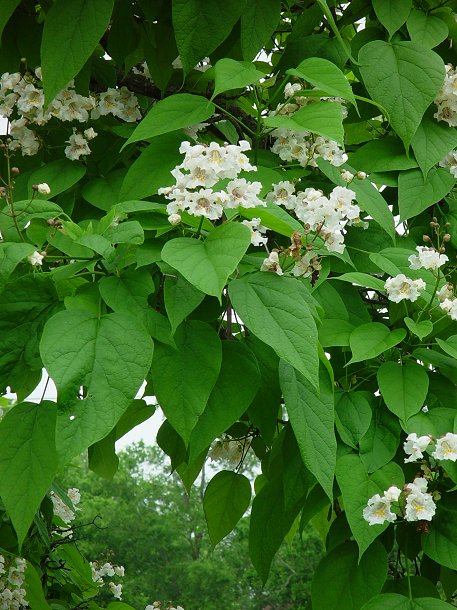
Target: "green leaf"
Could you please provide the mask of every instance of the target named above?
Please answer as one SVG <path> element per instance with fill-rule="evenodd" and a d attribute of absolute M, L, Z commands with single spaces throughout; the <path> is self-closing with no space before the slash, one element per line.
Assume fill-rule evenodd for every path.
<path fill-rule="evenodd" d="M 252 60 L 268 41 L 275 30 L 280 19 L 281 4 L 280 0 L 249 0 L 246 5 L 241 15 L 241 37 L 240 41 L 243 58 L 248 61 Z"/>
<path fill-rule="evenodd" d="M 368 173 L 377 172 L 386 172 L 416 168 L 418 164 L 412 156 L 407 156 L 400 140 L 397 138 L 390 136 L 385 138 L 371 141 L 349 154 L 349 162 L 353 167 Z M 448 126 L 442 129 L 448 130 Z M 444 156 L 443 154 L 440 159 Z"/>
<path fill-rule="evenodd" d="M 23 243 L 0 243 L 0 292 L 4 288 L 10 276 L 18 264 L 25 258 L 30 255 L 35 251 L 35 247 L 31 244 Z"/>
<path fill-rule="evenodd" d="M 400 215 L 400 220 L 405 220 L 416 216 L 434 204 L 440 201 L 451 191 L 455 184 L 456 180 L 451 174 L 448 169 L 442 168 L 432 168 L 425 179 L 420 169 L 414 169 L 400 173 L 398 181 L 398 199 Z"/>
<path fill-rule="evenodd" d="M 303 228 L 297 219 L 293 218 L 287 211 L 276 204 L 268 201 L 266 207 L 250 208 L 240 208 L 240 213 L 243 217 L 251 220 L 254 218 L 260 218 L 261 224 L 270 229 L 289 238 L 294 231 L 302 231 Z"/>
<path fill-rule="evenodd" d="M 58 0 L 51 5 L 45 20 L 41 48 L 43 83 L 46 101 L 49 102 L 78 74 L 92 54 L 108 26 L 115 0 L 99 0 L 95 3 L 91 0 L 74 0 L 69 4 L 64 0 Z"/>
<path fill-rule="evenodd" d="M 430 334 L 433 330 L 433 323 L 429 320 L 425 320 L 417 322 L 406 316 L 404 319 L 406 325 L 410 331 L 410 332 L 419 337 L 421 340 Z"/>
<path fill-rule="evenodd" d="M 213 103 L 201 96 L 184 93 L 172 95 L 155 103 L 148 113 L 136 128 L 123 147 L 134 142 L 145 140 L 202 122 L 211 116 L 214 112 L 215 108 Z"/>
<path fill-rule="evenodd" d="M 9 20 L 18 5 L 20 4 L 21 0 L 3 0 L 0 5 L 0 41 L 2 36 L 3 31 Z"/>
<path fill-rule="evenodd" d="M 260 271 L 231 282 L 229 289 L 230 299 L 237 313 L 252 333 L 262 341 L 274 349 L 278 356 L 294 367 L 308 379 L 314 387 L 318 387 L 318 374 L 317 329 L 307 302 L 308 293 L 303 283 L 293 278 L 280 277 L 275 274 Z"/>
<path fill-rule="evenodd" d="M 353 284 L 377 290 L 383 291 L 384 289 L 385 282 L 378 278 L 368 274 L 359 272 L 349 272 L 333 278 L 332 279 L 343 281 Z"/>
<path fill-rule="evenodd" d="M 393 34 L 405 23 L 412 9 L 412 0 L 371 0 L 377 17 L 381 23 L 387 30 L 389 34 L 389 39 L 392 38 Z"/>
<path fill-rule="evenodd" d="M 445 157 L 447 153 L 457 147 L 457 129 L 451 128 L 446 124 L 437 121 L 431 116 L 426 115 L 420 124 L 411 142 L 411 145 L 418 164 L 425 178 L 431 168 Z"/>
<path fill-rule="evenodd" d="M 204 410 L 194 428 L 190 437 L 190 444 L 189 457 L 191 461 L 195 458 L 219 436 L 240 418 L 252 402 L 260 385 L 260 374 L 256 361 L 252 359 L 252 353 L 242 342 L 224 341 L 222 345 L 222 362 L 220 372 Z M 232 382 L 236 379 L 236 385 Z"/>
<path fill-rule="evenodd" d="M 166 276 L 164 283 L 164 303 L 171 326 L 172 334 L 174 334 L 179 325 L 186 319 L 186 317 L 200 305 L 204 298 L 204 293 L 198 290 L 180 275 L 174 277 Z"/>
<path fill-rule="evenodd" d="M 264 77 L 264 73 L 256 69 L 254 64 L 250 62 L 241 62 L 228 58 L 222 58 L 214 65 L 215 75 L 215 87 L 212 99 L 221 93 L 231 90 L 244 88 Z"/>
<path fill-rule="evenodd" d="M 181 133 L 173 132 L 155 137 L 151 143 L 142 151 L 140 155 L 131 165 L 123 181 L 119 197 L 120 201 L 141 199 L 157 193 L 159 188 L 172 185 L 175 181 L 170 172 L 182 161 L 182 156 L 179 152 L 180 143 L 187 138 Z"/>
<path fill-rule="evenodd" d="M 296 69 L 289 69 L 286 73 L 302 78 L 322 91 L 326 94 L 348 100 L 355 104 L 355 99 L 350 85 L 343 73 L 335 64 L 325 59 L 318 57 L 314 57 L 303 60 Z"/>
<path fill-rule="evenodd" d="M 250 244 L 250 231 L 248 227 L 236 222 L 228 222 L 214 229 L 204 241 L 191 238 L 176 238 L 167 242 L 162 251 L 162 259 L 177 270 L 192 284 L 199 290 L 205 293 L 220 298 L 222 290 L 226 284 L 229 276 L 234 271 Z"/>
<path fill-rule="evenodd" d="M 335 412 L 336 427 L 341 438 L 345 443 L 354 448 L 356 447 L 369 428 L 372 417 L 372 410 L 369 403 L 361 392 L 346 392 L 336 395 Z"/>
<path fill-rule="evenodd" d="M 44 182 L 48 184 L 51 190 L 50 195 L 43 195 L 36 192 L 36 198 L 41 199 L 46 199 L 53 198 L 57 195 L 68 189 L 79 181 L 86 174 L 86 167 L 81 163 L 65 159 L 60 159 L 46 164 L 33 172 L 30 176 L 28 182 L 28 192 L 32 194 L 32 185 L 40 184 Z"/>
<path fill-rule="evenodd" d="M 266 127 L 282 128 L 297 131 L 309 131 L 336 141 L 343 145 L 344 133 L 342 122 L 342 105 L 331 102 L 320 101 L 311 104 L 302 108 L 290 116 L 282 115 L 269 116 L 264 119 L 264 123 Z"/>
<path fill-rule="evenodd" d="M 351 610 L 361 608 L 363 604 L 381 591 L 387 576 L 387 553 L 381 542 L 375 541 L 368 549 L 361 563 L 359 563 L 357 544 L 351 540 L 334 548 L 321 560 L 316 569 L 312 584 L 311 594 L 313 606 L 313 610 Z"/>
<path fill-rule="evenodd" d="M 413 9 L 409 15 L 406 23 L 409 35 L 412 41 L 418 43 L 431 49 L 437 46 L 447 38 L 449 33 L 449 29 L 445 22 L 440 17 L 425 13 L 419 10 Z"/>
<path fill-rule="evenodd" d="M 170 423 L 188 445 L 191 433 L 206 406 L 211 393 L 215 385 L 221 368 L 222 354 L 221 342 L 216 333 L 209 325 L 199 321 L 188 321 L 180 325 L 175 334 L 176 349 L 166 345 L 157 344 L 155 350 L 152 366 L 152 377 L 158 401 Z"/>
<path fill-rule="evenodd" d="M 13 407 L 0 422 L 0 445 L 2 449 L 0 456 L 0 496 L 16 531 L 20 548 L 34 517 L 36 511 L 50 486 L 58 468 L 55 435 L 56 415 L 57 411 L 55 403 L 46 401 L 38 404 L 24 402 Z"/>
<path fill-rule="evenodd" d="M 445 340 L 439 339 L 441 338 L 436 338 L 437 343 L 443 351 L 453 358 L 457 359 L 457 335 L 452 335 Z"/>
<path fill-rule="evenodd" d="M 376 40 L 367 44 L 360 50 L 358 58 L 361 64 L 360 69 L 364 83 L 373 100 L 384 106 L 389 114 L 389 120 L 393 128 L 402 140 L 407 150 L 426 110 L 433 101 L 443 82 L 445 74 L 443 60 L 434 52 L 412 42 L 404 41 L 391 44 L 380 40 Z"/>
<path fill-rule="evenodd" d="M 353 356 L 349 363 L 350 364 L 374 358 L 402 341 L 406 335 L 406 330 L 401 328 L 392 331 L 384 324 L 377 322 L 371 322 L 357 327 L 352 333 L 350 337 L 350 345 Z"/>
<path fill-rule="evenodd" d="M 404 422 L 410 417 L 418 413 L 424 404 L 428 391 L 429 381 L 427 373 L 423 366 L 413 362 L 406 362 L 402 365 L 395 362 L 384 362 L 378 370 L 377 377 L 380 391 L 388 408 Z"/>
<path fill-rule="evenodd" d="M 119 459 L 116 454 L 115 448 L 116 434 L 116 427 L 106 437 L 91 445 L 88 449 L 88 461 L 90 470 L 102 477 L 111 480 L 117 472 L 119 463 Z"/>
<path fill-rule="evenodd" d="M 245 8 L 246 0 L 225 0 L 222 14 L 219 0 L 172 0 L 172 14 L 174 31 L 179 54 L 181 58 L 185 76 L 189 73 L 200 60 L 209 55 L 228 37 Z"/>
<path fill-rule="evenodd" d="M 383 405 L 376 405 L 373 411 L 372 419 L 368 430 L 359 443 L 360 457 L 368 473 L 375 472 L 384 466 L 393 459 L 395 455 L 400 442 L 400 425 L 398 419 L 385 409 Z"/>
<path fill-rule="evenodd" d="M 320 394 L 316 395 L 315 389 L 302 374 L 285 362 L 280 362 L 280 383 L 284 398 L 285 404 L 304 464 L 316 478 L 330 499 L 333 499 L 333 482 L 336 459 L 336 440 L 334 432 L 334 413 L 333 390 L 328 374 L 325 369 L 321 369 L 320 376 Z"/>
<path fill-rule="evenodd" d="M 451 494 L 443 497 L 437 504 L 437 510 L 429 529 L 429 533 L 422 535 L 422 548 L 425 554 L 436 562 L 453 570 L 457 570 L 457 541 L 455 535 L 457 524 L 457 511 L 455 501 L 455 494 Z"/>
<path fill-rule="evenodd" d="M 418 598 L 410 599 L 404 596 L 394 593 L 388 593 L 379 595 L 373 598 L 363 606 L 361 610 L 445 610 L 451 608 L 450 604 L 438 599 L 432 598 Z"/>
<path fill-rule="evenodd" d="M 51 610 L 51 609 L 44 596 L 43 587 L 39 575 L 31 563 L 27 562 L 27 566 L 25 572 L 25 588 L 27 592 L 26 599 L 31 610 Z"/>
<path fill-rule="evenodd" d="M 60 456 L 67 460 L 107 435 L 114 427 L 133 399 L 148 373 L 152 357 L 153 344 L 141 323 L 131 316 L 118 313 L 103 315 L 99 318 L 90 312 L 75 309 L 61 312 L 51 318 L 45 326 L 40 345 L 40 350 L 44 365 L 57 386 L 59 404 L 61 408 L 57 428 L 57 445 Z M 78 395 L 82 384 L 86 389 L 85 397 L 81 400 Z"/>
<path fill-rule="evenodd" d="M 349 346 L 349 338 L 354 329 L 354 325 L 346 320 L 328 318 L 324 318 L 318 330 L 320 343 L 323 347 L 342 346 Z"/>
<path fill-rule="evenodd" d="M 356 194 L 356 200 L 360 207 L 372 217 L 392 239 L 395 243 L 396 232 L 395 234 L 395 224 L 392 212 L 390 211 L 387 203 L 382 195 L 367 178 L 366 180 L 352 180 L 350 187 Z"/>
<path fill-rule="evenodd" d="M 244 475 L 229 471 L 219 471 L 211 480 L 206 488 L 203 500 L 203 506 L 209 534 L 213 548 L 228 534 L 232 531 L 238 522 L 249 507 L 251 496 L 251 487 L 250 482 Z"/>
<path fill-rule="evenodd" d="M 389 486 L 396 485 L 401 489 L 404 484 L 404 477 L 402 469 L 395 463 L 388 464 L 373 474 L 368 475 L 360 457 L 354 454 L 348 454 L 339 458 L 336 465 L 336 476 L 342 495 L 347 519 L 354 537 L 359 547 L 360 558 L 376 538 L 387 528 L 389 524 L 371 526 L 364 520 L 362 512 L 367 503 L 368 499 L 377 493 L 383 494 Z"/>

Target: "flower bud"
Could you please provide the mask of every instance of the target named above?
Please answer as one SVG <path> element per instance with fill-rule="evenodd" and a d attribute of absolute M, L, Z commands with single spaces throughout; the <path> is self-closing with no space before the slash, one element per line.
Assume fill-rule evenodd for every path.
<path fill-rule="evenodd" d="M 37 190 L 40 194 L 47 195 L 51 194 L 51 190 L 48 184 L 46 183 L 41 183 L 37 185 L 33 185 L 32 188 L 33 190 Z"/>
<path fill-rule="evenodd" d="M 357 179 L 362 180 L 367 178 L 367 173 L 366 173 L 362 171 L 357 171 L 355 175 Z"/>
<path fill-rule="evenodd" d="M 12 167 L 10 171 L 10 172 L 12 176 L 16 176 L 20 174 L 20 172 L 19 168 L 15 167 Z"/>
<path fill-rule="evenodd" d="M 426 242 L 431 242 L 431 238 L 428 235 L 424 234 L 423 237 L 423 241 Z"/>
<path fill-rule="evenodd" d="M 341 170 L 341 176 L 343 180 L 347 183 L 349 183 L 354 179 L 354 175 L 350 172 L 347 170 Z"/>
<path fill-rule="evenodd" d="M 447 233 L 443 235 L 442 241 L 445 242 L 449 242 L 451 239 L 451 235 L 448 233 Z"/>
<path fill-rule="evenodd" d="M 179 224 L 181 222 L 181 218 L 180 214 L 172 214 L 168 217 L 168 222 L 169 220 L 170 224 L 175 225 Z"/>

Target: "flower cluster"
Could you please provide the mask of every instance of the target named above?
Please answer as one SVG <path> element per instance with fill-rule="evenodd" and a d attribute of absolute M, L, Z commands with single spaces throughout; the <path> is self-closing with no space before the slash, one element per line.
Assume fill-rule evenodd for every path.
<path fill-rule="evenodd" d="M 249 448 L 250 444 L 250 439 L 244 439 L 238 440 L 227 437 L 225 438 L 216 440 L 212 443 L 207 456 L 213 461 L 226 461 L 231 465 L 235 467 L 239 464 L 243 456 Z"/>
<path fill-rule="evenodd" d="M 180 147 L 179 151 L 185 154 L 183 162 L 172 170 L 172 174 L 176 181 L 174 186 L 159 189 L 159 194 L 163 194 L 170 202 L 167 206 L 170 221 L 173 225 L 180 221 L 176 218 L 181 211 L 186 211 L 193 216 L 205 217 L 211 220 L 221 219 L 225 209 L 248 208 L 253 208 L 266 205 L 258 196 L 262 187 L 261 182 L 251 182 L 237 176 L 243 171 L 256 171 L 256 167 L 251 165 L 248 158 L 243 152 L 250 150 L 250 144 L 246 141 L 240 141 L 238 145 L 228 145 L 222 146 L 215 142 L 211 142 L 208 146 L 198 144 L 192 145 L 186 141 Z M 219 190 L 212 190 L 214 186 L 222 180 L 228 180 L 228 184 Z"/>
<path fill-rule="evenodd" d="M 70 488 L 67 492 L 68 498 L 70 499 L 74 509 L 70 508 L 53 490 L 50 494 L 53 505 L 54 514 L 62 520 L 65 525 L 69 525 L 75 518 L 75 511 L 79 509 L 77 509 L 77 505 L 80 501 L 80 494 L 78 488 Z"/>
<path fill-rule="evenodd" d="M 457 299 L 454 295 L 453 285 L 447 282 L 441 289 L 438 293 L 438 297 L 440 302 L 440 308 L 444 310 L 453 320 L 457 320 Z"/>
<path fill-rule="evenodd" d="M 390 522 L 396 521 L 398 514 L 392 510 L 392 503 L 398 503 L 398 508 L 405 520 L 410 522 L 423 521 L 430 521 L 434 515 L 436 510 L 436 506 L 431 494 L 427 492 L 428 482 L 426 478 L 422 477 L 416 477 L 413 482 L 405 485 L 403 492 L 397 487 L 392 486 L 381 496 L 377 493 L 369 499 L 366 506 L 363 511 L 363 518 L 371 525 L 382 525 L 385 521 Z"/>
<path fill-rule="evenodd" d="M 453 127 L 457 126 L 457 71 L 450 63 L 445 66 L 446 70 L 446 74 L 441 88 L 434 102 L 438 108 L 434 116 L 439 121 L 443 121 L 447 122 L 449 126 Z"/>
<path fill-rule="evenodd" d="M 145 610 L 184 610 L 184 608 L 179 605 L 175 607 L 171 605 L 170 601 L 164 605 L 160 601 L 156 601 L 151 604 L 146 606 Z"/>
<path fill-rule="evenodd" d="M 298 131 L 281 128 L 276 128 L 270 135 L 275 139 L 271 150 L 284 161 L 291 162 L 297 162 L 304 167 L 308 166 L 317 167 L 316 159 L 323 158 L 335 166 L 340 166 L 347 160 L 347 156 L 337 142 L 305 130 Z M 274 111 L 270 112 L 270 116 L 277 115 L 286 115 L 291 116 L 302 107 L 319 100 L 330 99 L 337 103 L 342 101 L 337 98 L 316 98 L 297 95 L 302 89 L 302 85 L 298 83 L 292 84 L 288 83 L 285 88 L 284 97 L 291 100 L 278 105 Z M 346 110 L 343 104 L 343 110 Z"/>
<path fill-rule="evenodd" d="M 135 122 L 141 118 L 136 96 L 125 87 L 117 89 L 111 88 L 97 96 L 92 95 L 84 96 L 75 92 L 73 80 L 54 98 L 45 110 L 43 90 L 41 84 L 41 68 L 36 68 L 34 75 L 30 73 L 4 73 L 0 78 L 0 115 L 10 119 L 8 148 L 13 151 L 21 149 L 22 155 L 35 155 L 40 147 L 40 140 L 30 125 L 43 126 L 54 118 L 61 121 L 86 123 L 90 119 L 94 119 L 110 114 L 126 122 Z M 79 136 L 80 156 L 70 156 L 66 147 L 65 153 L 69 159 L 78 159 L 82 155 L 91 154 L 86 142 L 97 135 L 93 129 L 88 134 L 74 134 L 69 139 L 70 148 L 75 144 L 70 139 Z"/>
<path fill-rule="evenodd" d="M 123 566 L 114 565 L 108 562 L 101 565 L 97 562 L 89 562 L 92 570 L 92 578 L 94 582 L 100 585 L 108 584 L 108 586 L 113 596 L 118 599 L 121 599 L 122 595 L 122 584 L 116 583 L 111 581 L 107 583 L 105 579 L 113 578 L 114 576 L 123 577 L 125 573 L 125 570 Z"/>
<path fill-rule="evenodd" d="M 18 557 L 10 558 L 0 554 L 0 610 L 20 610 L 29 606 L 26 597 L 26 591 L 24 587 L 26 564 L 25 559 Z"/>
<path fill-rule="evenodd" d="M 442 167 L 448 168 L 453 177 L 457 179 L 457 150 L 452 150 L 446 154 L 446 155 L 443 159 L 439 161 L 439 166 Z"/>
<path fill-rule="evenodd" d="M 267 194 L 267 200 L 294 212 L 297 219 L 304 223 L 306 230 L 314 232 L 323 239 L 327 250 L 340 253 L 344 252 L 344 234 L 348 225 L 358 225 L 366 228 L 367 224 L 361 221 L 360 217 L 361 209 L 353 202 L 356 196 L 355 192 L 345 187 L 337 186 L 333 189 L 328 197 L 324 195 L 322 191 L 312 188 L 308 188 L 294 195 L 294 185 L 288 181 L 283 181 L 273 186 L 273 190 Z"/>
<path fill-rule="evenodd" d="M 385 288 L 389 300 L 397 303 L 404 300 L 416 301 L 420 294 L 426 287 L 425 282 L 421 279 L 414 280 L 402 274 L 387 279 L 385 283 Z M 408 257 L 409 267 L 414 270 L 424 269 L 429 270 L 436 271 L 449 260 L 447 256 L 441 253 L 434 248 L 429 247 L 417 246 L 416 248 L 418 255 L 412 255 Z"/>
<path fill-rule="evenodd" d="M 432 457 L 437 460 L 449 460 L 454 462 L 457 461 L 457 434 L 447 433 L 443 436 L 436 440 L 435 449 L 431 454 Z M 434 440 L 432 436 L 425 436 L 417 437 L 416 433 L 412 433 L 408 435 L 403 447 L 405 452 L 409 457 L 405 458 L 405 462 L 412 462 L 423 458 L 423 452 Z"/>

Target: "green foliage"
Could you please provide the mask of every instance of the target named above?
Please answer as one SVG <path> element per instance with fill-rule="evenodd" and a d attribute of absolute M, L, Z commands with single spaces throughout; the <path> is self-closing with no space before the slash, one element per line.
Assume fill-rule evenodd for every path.
<path fill-rule="evenodd" d="M 8 133 L 0 137 L 0 405 L 0 550 L 9 563 L 24 554 L 31 610 L 136 606 L 152 602 L 139 585 L 125 603 L 115 601 L 93 581 L 89 564 L 59 528 L 55 494 L 71 510 L 71 501 L 54 477 L 82 452 L 90 469 L 116 483 L 116 441 L 153 414 L 156 399 L 166 417 L 157 440 L 191 497 L 199 484 L 215 554 L 228 550 L 237 521 L 260 579 L 277 587 L 295 578 L 293 569 L 267 578 L 285 539 L 294 547 L 295 533 L 311 521 L 327 548 L 313 586 L 314 608 L 438 608 L 455 603 L 457 563 L 454 539 L 457 473 L 456 180 L 457 173 L 456 6 L 455 0 L 310 1 L 178 0 L 158 2 L 118 0 L 7 1 L 0 6 L 0 111 L 8 120 Z M 235 609 L 242 564 L 235 580 L 211 564 L 209 554 L 185 576 L 178 603 L 206 609 L 219 582 L 230 582 L 233 600 L 219 600 L 219 606 Z M 240 595 L 239 607 L 304 606 L 307 600 L 286 586 L 288 599 L 272 595 L 267 598 L 258 592 Z M 58 388 L 56 402 L 35 399 L 44 368 Z M 151 505 L 144 499 L 127 515 L 124 522 L 134 529 Z M 171 566 L 159 592 L 164 600 L 177 597 Z M 209 483 L 200 475 L 207 455 L 222 466 Z M 167 502 L 154 500 L 154 535 L 165 534 L 159 523 Z M 189 546 L 199 558 L 201 519 Z M 254 453 L 260 464 L 253 470 L 245 467 Z M 253 489 L 250 526 L 242 515 L 248 510 Z M 9 391 L 17 396 L 13 406 L 3 396 Z M 197 601 L 197 583 L 208 582 Z"/>

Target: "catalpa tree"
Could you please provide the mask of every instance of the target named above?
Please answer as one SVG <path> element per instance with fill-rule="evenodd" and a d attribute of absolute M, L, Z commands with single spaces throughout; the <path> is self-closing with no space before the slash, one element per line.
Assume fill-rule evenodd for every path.
<path fill-rule="evenodd" d="M 0 392 L 16 392 L 18 404 L 6 410 L 0 424 L 0 608 L 60 609 L 101 607 L 97 597 L 103 578 L 122 574 L 121 566 L 90 566 L 79 553 L 67 526 L 79 494 L 61 490 L 55 474 L 86 450 L 92 470 L 109 478 L 116 470 L 115 441 L 154 412 L 141 396 L 155 396 L 166 417 L 157 441 L 188 488 L 196 478 L 208 453 L 222 467 L 206 488 L 204 508 L 213 545 L 223 540 L 250 506 L 250 557 L 264 582 L 280 542 L 314 522 L 325 540 L 327 554 L 318 566 L 312 589 L 314 610 L 440 609 L 452 606 L 457 585 L 457 295 L 456 291 L 457 205 L 453 189 L 457 176 L 457 26 L 454 0 L 302 0 L 162 0 L 4 0 L 0 7 L 0 111 L 7 125 L 1 138 L 0 234 Z M 57 387 L 58 401 L 27 402 L 45 368 Z M 258 457 L 262 470 L 253 483 L 241 471 L 248 450 Z M 119 584 L 111 582 L 111 593 L 120 598 Z M 128 608 L 121 602 L 112 602 L 111 609 Z"/>

